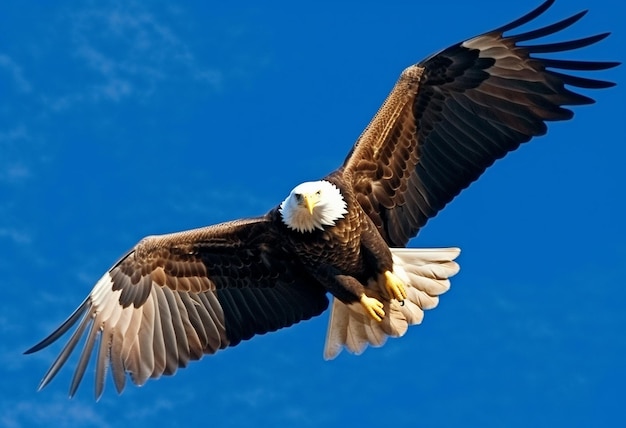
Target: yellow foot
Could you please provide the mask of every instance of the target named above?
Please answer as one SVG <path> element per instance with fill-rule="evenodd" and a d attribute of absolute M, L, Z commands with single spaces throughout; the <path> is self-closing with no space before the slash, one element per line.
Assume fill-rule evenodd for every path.
<path fill-rule="evenodd" d="M 402 303 L 407 296 L 406 291 L 403 282 L 395 274 L 390 271 L 387 271 L 384 273 L 385 277 L 385 286 L 388 292 L 391 297 L 396 299 Z"/>
<path fill-rule="evenodd" d="M 380 301 L 375 298 L 368 297 L 363 293 L 360 298 L 360 302 L 365 309 L 368 314 L 376 321 L 381 322 L 385 314 L 383 309 L 383 305 Z"/>

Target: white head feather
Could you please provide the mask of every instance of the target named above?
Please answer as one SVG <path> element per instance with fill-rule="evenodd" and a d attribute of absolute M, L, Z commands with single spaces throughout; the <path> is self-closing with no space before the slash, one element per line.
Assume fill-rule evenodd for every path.
<path fill-rule="evenodd" d="M 339 189 L 333 184 L 324 180 L 319 181 L 302 183 L 294 188 L 289 195 L 281 204 L 279 210 L 285 225 L 291 229 L 301 232 L 311 232 L 316 229 L 322 230 L 324 226 L 331 226 L 335 224 L 337 220 L 344 217 L 347 212 L 347 205 Z"/>

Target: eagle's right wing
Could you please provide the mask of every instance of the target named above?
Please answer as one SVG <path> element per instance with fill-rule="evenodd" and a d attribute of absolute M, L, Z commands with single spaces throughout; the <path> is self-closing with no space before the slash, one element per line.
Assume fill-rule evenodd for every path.
<path fill-rule="evenodd" d="M 83 376 L 92 352 L 96 351 L 95 395 L 99 398 L 103 391 L 105 372 L 110 363 L 113 379 L 119 393 L 123 390 L 127 372 L 135 384 L 141 385 L 149 378 L 174 373 L 178 367 L 185 367 L 190 360 L 195 360 L 258 334 L 274 331 L 320 314 L 329 306 L 326 291 L 304 271 L 291 252 L 285 248 L 270 219 L 264 218 L 236 221 L 189 231 L 145 238 L 140 242 L 102 277 L 85 300 L 67 320 L 49 336 L 25 353 L 35 352 L 53 343 L 78 323 L 77 327 L 65 346 L 42 380 L 40 389 L 49 383 L 66 361 L 82 337 L 86 338 L 70 388 L 70 396 L 74 395 Z"/>

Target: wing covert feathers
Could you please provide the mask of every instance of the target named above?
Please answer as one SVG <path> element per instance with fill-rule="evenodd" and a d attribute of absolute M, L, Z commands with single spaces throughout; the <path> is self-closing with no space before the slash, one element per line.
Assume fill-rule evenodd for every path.
<path fill-rule="evenodd" d="M 450 286 L 449 278 L 458 272 L 459 266 L 454 260 L 461 253 L 459 248 L 427 249 L 393 248 L 394 272 L 404 281 L 407 294 L 407 298 L 402 306 L 397 300 L 390 300 L 381 284 L 372 284 L 366 293 L 369 297 L 376 297 L 383 302 L 386 316 L 380 323 L 369 317 L 359 303 L 347 305 L 335 298 L 332 303 L 324 353 L 324 359 L 334 359 L 344 348 L 353 354 L 361 354 L 367 346 L 379 347 L 383 345 L 388 337 L 402 337 L 410 325 L 421 324 L 423 317 L 423 310 L 436 308 L 438 301 L 438 296 L 446 292 Z"/>
<path fill-rule="evenodd" d="M 572 25 L 584 16 L 585 11 L 550 25 L 515 35 L 503 35 L 531 21 L 553 5 L 549 0 L 517 21 L 450 47 L 406 69 L 370 124 L 359 138 L 341 168 L 344 177 L 352 182 L 357 198 L 390 246 L 404 247 L 424 224 L 496 161 L 532 138 L 544 134 L 547 129 L 546 122 L 571 119 L 573 112 L 564 106 L 594 103 L 592 99 L 566 87 L 593 89 L 610 87 L 614 83 L 568 74 L 572 70 L 595 71 L 616 67 L 617 62 L 565 60 L 539 57 L 534 55 L 580 49 L 605 39 L 608 33 L 555 43 L 539 43 L 536 39 L 558 32 Z"/>

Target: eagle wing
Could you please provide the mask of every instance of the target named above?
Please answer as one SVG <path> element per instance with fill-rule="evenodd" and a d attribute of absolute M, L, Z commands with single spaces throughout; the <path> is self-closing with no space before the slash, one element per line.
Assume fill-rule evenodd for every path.
<path fill-rule="evenodd" d="M 105 372 L 109 364 L 118 393 L 124 389 L 127 372 L 135 384 L 141 385 L 149 378 L 174 373 L 178 367 L 185 367 L 190 360 L 195 360 L 258 334 L 277 330 L 322 313 L 329 306 L 325 291 L 296 261 L 293 252 L 286 250 L 269 217 L 242 220 L 179 233 L 144 238 L 101 278 L 86 299 L 66 321 L 49 336 L 25 353 L 35 352 L 53 343 L 77 323 L 77 327 L 61 352 L 41 381 L 40 389 L 50 382 L 67 360 L 79 341 L 85 336 L 85 341 L 70 388 L 70 396 L 75 394 L 92 354 L 96 350 L 95 393 L 98 398 L 103 393 Z"/>
<path fill-rule="evenodd" d="M 518 44 L 552 34 L 570 26 L 584 16 L 585 11 L 551 25 L 521 34 L 506 36 L 502 34 L 533 20 L 552 5 L 553 0 L 548 0 L 535 10 L 507 25 L 450 47 L 404 70 L 389 96 L 358 140 L 339 171 L 352 185 L 359 202 L 390 246 L 405 246 L 424 224 L 465 188 L 478 178 L 491 164 L 533 137 L 544 134 L 547 130 L 545 122 L 570 119 L 574 113 L 562 106 L 594 103 L 592 99 L 569 90 L 565 85 L 583 88 L 606 88 L 613 83 L 565 74 L 554 70 L 603 70 L 619 65 L 614 62 L 587 62 L 537 58 L 533 54 L 559 52 L 586 47 L 605 38 L 608 33 L 560 43 L 525 45 Z"/>

